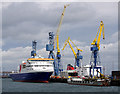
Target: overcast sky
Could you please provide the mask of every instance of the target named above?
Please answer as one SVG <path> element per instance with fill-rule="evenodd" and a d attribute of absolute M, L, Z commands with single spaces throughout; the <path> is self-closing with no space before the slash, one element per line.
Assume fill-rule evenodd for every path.
<path fill-rule="evenodd" d="M 47 3 L 37 2 L 33 3 L 27 2 L 19 3 L 21 2 L 17 2 L 15 3 L 2 3 L 2 41 L 0 41 L 0 43 L 2 46 L 2 58 L 3 70 L 6 71 L 16 70 L 17 66 L 23 61 L 28 60 L 26 59 L 30 57 L 32 40 L 37 40 L 37 54 L 39 54 L 44 57 L 48 57 L 48 52 L 44 51 L 46 50 L 45 46 L 49 41 L 48 36 L 48 32 L 53 31 L 55 34 L 59 23 L 60 17 L 64 7 L 64 4 L 68 4 L 66 3 Z M 105 68 L 105 72 L 106 74 L 110 74 L 112 70 L 117 70 L 118 68 L 118 3 L 107 3 L 103 2 L 105 3 L 100 2 L 96 3 L 92 2 L 86 3 L 82 2 L 72 3 L 71 1 L 70 5 L 66 9 L 62 25 L 60 31 L 60 48 L 62 48 L 65 41 L 69 36 L 77 46 L 79 48 L 83 50 L 82 54 L 83 56 L 83 65 L 89 64 L 90 60 L 91 52 L 90 50 L 91 44 L 96 35 L 101 20 L 103 21 L 105 30 L 105 40 L 103 40 L 101 35 L 100 52 L 101 62 L 102 64 Z M 66 46 L 65 50 L 61 51 L 62 57 L 62 61 L 64 64 L 64 69 L 66 69 L 68 63 L 70 63 L 74 65 L 74 56 L 69 46 Z M 76 51 L 75 47 L 74 50 Z"/>

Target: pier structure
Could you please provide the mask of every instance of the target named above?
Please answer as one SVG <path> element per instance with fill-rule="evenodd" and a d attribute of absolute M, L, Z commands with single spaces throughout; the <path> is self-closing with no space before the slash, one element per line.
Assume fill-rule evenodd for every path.
<path fill-rule="evenodd" d="M 2 71 L 4 72 L 0 72 L 0 78 L 9 78 L 10 76 L 9 77 L 10 73 L 13 73 L 10 71 Z"/>

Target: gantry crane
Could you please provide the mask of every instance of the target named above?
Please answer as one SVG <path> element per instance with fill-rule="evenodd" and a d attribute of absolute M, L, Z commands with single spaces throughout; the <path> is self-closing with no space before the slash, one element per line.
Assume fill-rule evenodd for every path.
<path fill-rule="evenodd" d="M 54 64 L 54 75 L 56 76 L 58 73 L 58 68 L 56 63 L 55 56 L 53 50 L 54 52 L 54 33 L 53 32 L 49 32 L 49 44 L 46 45 L 46 51 L 50 51 L 49 54 L 48 58 L 50 58 L 54 59 L 53 66 Z"/>
<path fill-rule="evenodd" d="M 57 30 L 55 38 L 55 39 L 54 43 L 55 41 L 54 48 L 55 50 L 55 46 L 57 42 L 57 54 L 56 59 L 57 57 L 57 62 L 58 66 L 56 67 L 58 67 L 58 71 L 57 75 L 59 75 L 59 72 L 63 71 L 62 65 L 60 61 L 61 61 L 61 57 L 59 45 L 59 35 L 60 29 L 63 19 L 66 7 L 70 5 L 68 4 L 69 5 L 64 5 L 64 9 L 62 13 L 61 17 Z M 60 67 L 61 65 L 61 69 Z"/>
<path fill-rule="evenodd" d="M 36 55 L 36 47 L 37 41 L 33 40 L 35 41 L 32 41 L 32 48 L 33 50 L 31 52 L 31 56 L 34 58 Z"/>
<path fill-rule="evenodd" d="M 50 51 L 48 58 L 53 58 L 54 60 L 54 76 L 58 76 L 59 75 L 59 71 L 62 71 L 64 69 L 60 68 L 62 69 L 59 68 L 61 56 L 59 46 L 59 35 L 60 29 L 62 22 L 66 7 L 70 5 L 64 5 L 64 9 L 62 13 L 58 28 L 57 29 L 56 36 L 55 34 L 55 38 L 54 40 L 54 36 L 53 32 L 49 32 L 49 44 L 46 45 L 46 51 Z M 57 42 L 57 54 L 56 59 L 57 57 L 57 63 L 56 61 L 55 56 L 53 51 L 55 50 L 56 44 Z M 62 66 L 62 65 L 61 64 L 61 66 Z"/>
<path fill-rule="evenodd" d="M 77 48 L 77 47 L 74 43 L 70 38 L 69 36 L 68 39 L 65 41 L 64 46 L 62 50 L 64 50 L 67 44 L 69 44 L 70 47 L 75 57 L 75 70 L 77 65 L 78 68 L 79 66 L 79 61 L 84 57 L 80 55 L 80 52 L 84 51 L 82 50 Z M 70 45 L 70 40 L 76 48 L 77 50 L 77 55 L 73 48 L 71 44 Z"/>
<path fill-rule="evenodd" d="M 100 61 L 99 59 L 99 55 L 100 45 L 101 33 L 103 33 L 103 39 L 105 39 L 104 32 L 104 25 L 102 20 L 99 27 L 99 28 L 97 32 L 97 34 L 95 38 L 91 44 L 92 45 L 94 46 L 92 48 L 91 46 L 92 56 L 91 54 L 91 59 L 90 63 L 92 66 L 90 70 L 90 75 L 91 73 L 91 69 L 93 69 L 93 75 L 92 75 L 94 78 L 94 69 L 98 69 L 99 68 L 100 70 L 100 74 L 102 70 L 100 69 L 102 68 L 97 67 L 95 66 L 99 65 Z M 98 35 L 98 34 L 99 34 L 100 35 Z M 98 40 L 97 38 L 98 37 Z M 97 72 L 97 74 L 98 74 L 98 73 Z"/>

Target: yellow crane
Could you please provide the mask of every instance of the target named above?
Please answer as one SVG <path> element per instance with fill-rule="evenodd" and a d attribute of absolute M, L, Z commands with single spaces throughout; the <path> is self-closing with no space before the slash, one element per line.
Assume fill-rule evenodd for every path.
<path fill-rule="evenodd" d="M 62 50 L 64 50 L 67 44 L 69 44 L 70 47 L 75 57 L 75 69 L 77 64 L 78 68 L 79 66 L 79 60 L 83 58 L 79 53 L 80 50 L 82 52 L 84 50 L 78 49 L 78 48 L 70 38 L 69 36 L 68 39 L 65 41 L 64 46 Z M 76 48 L 77 50 L 77 55 L 73 48 L 71 44 L 70 45 L 70 40 Z"/>
<path fill-rule="evenodd" d="M 54 46 L 54 50 L 55 48 L 56 42 L 57 44 L 57 57 L 58 67 L 58 71 L 63 71 L 63 69 L 58 66 L 61 64 L 60 62 L 61 57 L 59 45 L 59 35 L 60 29 L 63 19 L 66 7 L 70 5 L 68 4 L 66 5 L 64 5 L 64 9 L 62 13 L 61 17 L 57 30 L 55 37 Z M 59 73 L 56 74 L 59 75 Z M 61 66 L 62 66 L 63 65 L 61 65 Z"/>
<path fill-rule="evenodd" d="M 57 30 L 55 38 L 54 47 L 55 50 L 56 41 L 57 43 L 57 52 L 60 52 L 59 43 L 59 35 L 60 29 L 63 19 L 66 7 L 70 5 L 68 4 L 66 5 L 64 5 L 64 9 L 62 13 L 61 17 Z"/>
<path fill-rule="evenodd" d="M 104 25 L 102 20 L 100 24 L 100 25 L 95 38 L 91 44 L 92 45 L 96 45 L 98 47 L 98 51 L 100 49 L 100 45 L 101 33 L 103 33 L 103 39 L 105 39 L 104 30 Z M 99 37 L 98 35 L 99 32 Z M 98 36 L 98 40 L 97 38 Z"/>
<path fill-rule="evenodd" d="M 101 39 L 101 33 L 103 33 L 103 39 L 105 39 L 105 35 L 104 35 L 104 24 L 103 24 L 103 21 L 100 22 L 100 25 L 95 38 L 91 44 L 91 45 L 93 45 L 93 47 L 91 47 L 92 55 L 91 55 L 91 61 L 90 61 L 90 64 L 92 65 L 92 68 L 91 69 L 93 69 L 93 77 L 94 77 L 94 70 L 96 68 L 98 69 L 97 66 L 98 63 L 100 63 L 100 60 L 99 60 L 99 53 L 98 52 L 100 50 L 100 39 Z M 101 73 L 101 67 L 99 68 L 100 69 L 100 73 Z M 92 75 L 92 74 L 89 74 Z M 98 35 L 99 34 L 99 35 Z M 91 72 L 90 73 L 91 73 Z"/>
<path fill-rule="evenodd" d="M 107 76 L 106 78 L 104 74 L 103 74 L 97 70 L 95 70 L 99 73 L 100 73 L 100 78 L 104 79 L 108 79 Z"/>

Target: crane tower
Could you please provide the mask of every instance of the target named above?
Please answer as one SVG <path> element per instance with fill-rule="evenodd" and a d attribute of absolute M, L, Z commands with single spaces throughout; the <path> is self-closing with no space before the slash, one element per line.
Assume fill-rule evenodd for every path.
<path fill-rule="evenodd" d="M 103 39 L 105 39 L 104 34 L 104 25 L 102 20 L 101 22 L 99 28 L 97 32 L 97 34 L 95 38 L 91 44 L 92 45 L 93 45 L 91 48 L 92 53 L 90 63 L 91 67 L 90 72 L 90 77 L 92 75 L 93 78 L 94 76 L 95 69 L 98 70 L 100 70 L 100 74 L 102 71 L 101 67 L 97 66 L 100 65 L 101 61 L 100 60 L 99 53 L 100 47 L 100 43 L 101 33 L 103 33 Z M 98 76 L 98 71 L 97 74 Z M 91 72 L 92 70 L 92 74 Z M 99 34 L 99 35 L 98 36 L 98 34 Z M 98 39 L 97 40 L 97 38 L 98 38 Z"/>

